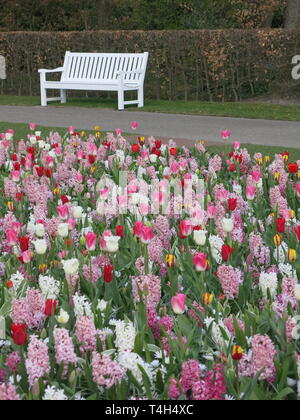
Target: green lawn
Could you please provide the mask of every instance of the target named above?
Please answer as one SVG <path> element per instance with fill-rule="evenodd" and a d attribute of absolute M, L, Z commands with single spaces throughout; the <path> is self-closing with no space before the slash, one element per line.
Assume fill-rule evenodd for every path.
<path fill-rule="evenodd" d="M 291 155 L 291 161 L 300 160 L 300 149 L 287 148 L 283 147 L 274 147 L 246 144 L 242 147 L 247 147 L 249 151 L 252 155 L 257 152 L 260 152 L 264 155 L 268 155 L 272 157 L 276 154 L 280 153 L 284 151 L 288 151 Z M 0 122 L 0 132 L 5 132 L 9 129 L 14 129 L 16 139 L 26 138 L 29 131 L 28 125 L 23 123 L 16 123 Z M 50 127 L 38 126 L 37 130 L 41 131 L 44 135 L 49 133 L 51 131 L 56 131 L 63 135 L 66 133 L 66 129 L 59 127 Z M 214 153 L 218 153 L 222 152 L 224 147 L 222 143 L 220 146 L 207 146 L 208 151 Z M 135 138 L 139 135 L 137 134 L 133 135 L 128 133 L 123 133 L 124 136 L 130 139 Z"/>
<path fill-rule="evenodd" d="M 300 106 L 290 106 L 255 103 L 217 103 L 190 101 L 191 102 L 179 101 L 168 101 L 146 100 L 145 107 L 138 111 L 150 112 L 173 113 L 184 114 L 203 115 L 233 117 L 241 117 L 255 119 L 283 120 L 292 121 L 300 121 Z M 100 108 L 117 109 L 117 98 L 109 100 L 93 98 L 70 98 L 67 104 L 63 105 L 58 102 L 49 104 L 49 106 L 67 106 Z M 16 105 L 35 106 L 40 105 L 40 97 L 34 97 L 0 96 L 0 97 L 0 105 Z M 125 108 L 129 111 L 137 110 L 137 106 Z"/>

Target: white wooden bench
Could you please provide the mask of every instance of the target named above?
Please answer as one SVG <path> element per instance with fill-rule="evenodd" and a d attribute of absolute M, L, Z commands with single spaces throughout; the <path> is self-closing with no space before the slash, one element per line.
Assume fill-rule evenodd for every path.
<path fill-rule="evenodd" d="M 46 107 L 48 102 L 59 101 L 65 104 L 67 99 L 66 90 L 73 90 L 104 91 L 118 91 L 118 109 L 123 111 L 126 105 L 137 104 L 139 108 L 144 106 L 144 83 L 149 53 L 137 54 L 117 54 L 95 53 L 78 53 L 66 52 L 64 63 L 63 67 L 52 70 L 40 69 L 41 105 Z M 125 101 L 124 95 L 126 91 L 138 91 L 138 99 L 133 101 Z M 61 77 L 60 81 L 47 81 L 45 75 L 49 73 L 61 73 Z M 47 89 L 60 90 L 60 97 L 52 98 L 47 98 Z"/>

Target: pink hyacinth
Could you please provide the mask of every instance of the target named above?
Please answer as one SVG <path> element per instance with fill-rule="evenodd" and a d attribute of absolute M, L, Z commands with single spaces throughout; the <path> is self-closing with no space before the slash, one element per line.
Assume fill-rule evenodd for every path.
<path fill-rule="evenodd" d="M 223 398 L 226 392 L 226 386 L 224 372 L 224 367 L 219 364 L 214 366 L 212 370 L 207 372 L 204 379 L 194 383 L 192 388 L 193 394 L 193 400 L 210 401 L 219 401 L 223 400 Z"/>
<path fill-rule="evenodd" d="M 15 386 L 14 386 L 10 384 L 3 384 L 1 385 L 0 386 L 0 401 L 20 401 L 20 397 L 17 393 Z"/>
<path fill-rule="evenodd" d="M 179 386 L 177 382 L 173 377 L 171 380 L 170 378 L 169 394 L 169 398 L 172 400 L 178 400 L 178 399 L 180 395 Z"/>
<path fill-rule="evenodd" d="M 253 337 L 252 346 L 252 375 L 255 376 L 258 372 L 262 371 L 259 380 L 268 380 L 272 381 L 274 379 L 275 371 L 274 359 L 276 355 L 276 350 L 274 344 L 268 336 L 257 335 Z"/>
<path fill-rule="evenodd" d="M 227 299 L 234 299 L 238 296 L 239 292 L 239 288 L 243 281 L 243 273 L 239 270 L 232 267 L 232 266 L 223 265 L 218 268 L 217 272 L 217 276 L 221 284 L 223 292 Z"/>
<path fill-rule="evenodd" d="M 13 352 L 7 357 L 6 361 L 6 365 L 9 369 L 12 374 L 17 372 L 19 364 L 20 364 L 21 360 L 20 355 L 17 353 L 19 352 Z"/>
<path fill-rule="evenodd" d="M 183 392 L 186 393 L 192 389 L 195 383 L 201 381 L 201 373 L 199 365 L 199 362 L 196 360 L 190 360 L 190 361 L 183 363 L 182 370 L 181 378 L 180 382 Z"/>
<path fill-rule="evenodd" d="M 142 295 L 143 301 L 148 309 L 156 309 L 156 308 L 160 302 L 161 298 L 161 281 L 160 277 L 151 274 L 147 276 L 143 275 L 138 277 L 133 277 L 132 280 L 133 295 L 136 303 L 140 302 L 140 296 L 139 291 Z"/>
<path fill-rule="evenodd" d="M 63 364 L 64 366 L 64 375 L 67 373 L 69 365 L 70 364 L 76 365 L 77 361 L 77 357 L 75 352 L 74 345 L 71 338 L 70 338 L 68 330 L 61 328 L 55 328 L 54 332 L 55 354 L 56 363 L 60 366 Z"/>
<path fill-rule="evenodd" d="M 114 361 L 107 355 L 102 355 L 102 356 L 98 353 L 94 351 L 92 358 L 92 366 L 93 380 L 98 386 L 110 389 L 112 386 L 120 384 L 125 375 L 125 369 L 118 363 Z"/>
<path fill-rule="evenodd" d="M 38 380 L 50 374 L 50 361 L 48 352 L 48 348 L 47 344 L 43 341 L 38 339 L 34 336 L 32 336 L 29 344 L 28 349 L 27 358 L 25 362 L 28 379 L 30 387 L 34 386 Z"/>

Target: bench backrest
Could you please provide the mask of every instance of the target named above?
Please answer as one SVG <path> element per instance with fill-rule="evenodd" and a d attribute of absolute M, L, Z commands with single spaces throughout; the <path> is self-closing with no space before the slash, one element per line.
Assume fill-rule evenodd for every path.
<path fill-rule="evenodd" d="M 97 53 L 80 53 L 66 52 L 64 64 L 64 70 L 61 79 L 63 81 L 69 81 L 80 82 L 89 81 L 97 83 L 103 81 L 117 81 L 117 72 L 122 71 L 126 72 L 134 70 L 142 70 L 144 74 L 137 74 L 127 75 L 125 78 L 126 81 L 144 81 L 148 58 L 148 53 L 140 54 L 119 54 Z"/>

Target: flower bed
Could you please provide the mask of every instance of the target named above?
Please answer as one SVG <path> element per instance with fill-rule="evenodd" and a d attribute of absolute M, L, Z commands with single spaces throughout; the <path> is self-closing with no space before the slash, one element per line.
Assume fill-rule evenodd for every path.
<path fill-rule="evenodd" d="M 252 156 L 238 144 L 220 146 L 220 155 L 210 155 L 201 141 L 192 148 L 178 148 L 172 140 L 164 146 L 159 140 L 138 138 L 135 145 L 128 144 L 119 130 L 103 139 L 98 131 L 90 135 L 76 133 L 71 126 L 64 138 L 54 132 L 44 137 L 31 123 L 27 141 L 14 139 L 13 131 L 2 134 L 0 153 L 2 200 L 0 204 L 0 231 L 2 248 L 0 259 L 0 400 L 35 399 L 47 400 L 182 399 L 188 400 L 257 399 L 297 399 L 300 392 L 300 357 L 297 313 L 300 294 L 298 283 L 300 227 L 299 217 L 300 183 L 300 162 L 290 162 L 287 153 L 270 157 L 257 154 Z M 231 133 L 223 132 L 223 137 L 227 139 Z"/>

